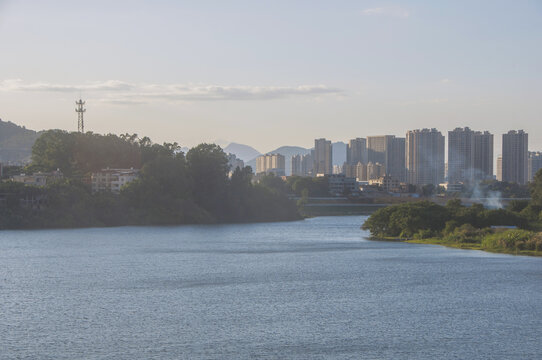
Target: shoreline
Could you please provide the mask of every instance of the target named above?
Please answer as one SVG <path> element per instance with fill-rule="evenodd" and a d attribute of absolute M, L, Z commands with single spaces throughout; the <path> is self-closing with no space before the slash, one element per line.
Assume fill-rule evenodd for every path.
<path fill-rule="evenodd" d="M 411 243 L 416 244 L 437 245 L 451 248 L 455 248 L 465 250 L 476 250 L 488 252 L 493 253 L 513 255 L 524 256 L 538 257 L 542 257 L 542 250 L 537 251 L 531 250 L 526 250 L 496 249 L 488 249 L 484 248 L 481 244 L 477 243 L 459 243 L 445 240 L 441 238 L 413 239 L 404 239 L 391 237 L 389 238 L 372 238 L 369 240 L 378 241 L 393 241 Z"/>

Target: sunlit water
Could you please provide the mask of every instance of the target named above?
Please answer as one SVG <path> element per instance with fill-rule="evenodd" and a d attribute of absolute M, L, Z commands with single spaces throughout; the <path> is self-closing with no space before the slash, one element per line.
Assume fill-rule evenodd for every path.
<path fill-rule="evenodd" d="M 359 217 L 321 217 L 298 222 L 215 226 L 137 227 L 94 229 L 0 232 L 0 359 L 243 359 L 247 358 L 282 359 L 542 359 L 542 259 L 493 254 L 425 245 L 369 241 L 359 227 L 365 218 Z"/>

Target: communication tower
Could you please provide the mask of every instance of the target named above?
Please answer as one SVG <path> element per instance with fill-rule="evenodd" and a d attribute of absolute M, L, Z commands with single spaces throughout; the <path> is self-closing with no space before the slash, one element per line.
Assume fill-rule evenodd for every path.
<path fill-rule="evenodd" d="M 83 116 L 86 109 L 84 108 L 85 102 L 80 99 L 78 100 L 80 101 L 76 101 L 77 108 L 75 110 L 78 114 L 78 132 L 83 133 L 84 133 L 84 121 Z"/>

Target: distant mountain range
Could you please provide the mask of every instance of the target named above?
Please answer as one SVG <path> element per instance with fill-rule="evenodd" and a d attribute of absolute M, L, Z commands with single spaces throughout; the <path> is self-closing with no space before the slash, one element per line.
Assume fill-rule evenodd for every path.
<path fill-rule="evenodd" d="M 223 149 L 226 153 L 230 153 L 236 155 L 236 157 L 244 161 L 245 163 L 253 159 L 260 155 L 260 152 L 250 146 L 242 144 L 235 143 L 231 143 Z"/>
<path fill-rule="evenodd" d="M 0 162 L 5 164 L 12 163 L 16 164 L 29 162 L 31 157 L 32 146 L 41 133 L 17 125 L 11 122 L 5 122 L 0 119 Z"/>
<path fill-rule="evenodd" d="M 283 146 L 268 152 L 265 154 L 280 154 L 285 156 L 285 172 L 287 176 L 291 175 L 291 157 L 295 155 L 302 155 L 310 153 L 310 149 L 305 148 L 296 146 Z M 245 166 L 251 166 L 254 172 L 256 169 L 256 156 L 252 159 L 246 162 L 245 161 Z"/>
<path fill-rule="evenodd" d="M 310 153 L 312 149 L 309 149 L 297 146 L 283 146 L 268 152 L 265 154 L 272 154 L 270 153 L 279 154 L 285 156 L 285 172 L 287 176 L 291 175 L 291 160 L 292 156 L 299 155 L 304 155 Z M 332 143 L 332 147 L 333 157 L 332 161 L 334 165 L 343 165 L 346 160 L 346 144 L 343 142 L 336 142 Z M 251 166 L 254 171 L 256 170 L 256 157 L 262 154 L 255 155 L 255 157 L 248 161 L 244 161 L 246 166 Z"/>

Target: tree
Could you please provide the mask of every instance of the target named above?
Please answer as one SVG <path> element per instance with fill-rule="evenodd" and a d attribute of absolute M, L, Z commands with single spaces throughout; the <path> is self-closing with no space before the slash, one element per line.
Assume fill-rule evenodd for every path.
<path fill-rule="evenodd" d="M 535 175 L 532 182 L 530 183 L 529 188 L 531 196 L 531 204 L 533 205 L 542 206 L 542 169 L 540 169 Z"/>
<path fill-rule="evenodd" d="M 235 170 L 230 180 L 227 176 L 229 171 L 227 157 L 219 146 L 212 144 L 201 144 L 191 149 L 185 156 L 178 143 L 153 144 L 148 137 L 138 138 L 137 134 L 109 135 L 70 133 L 52 129 L 41 136 L 33 149 L 33 164 L 27 168 L 33 171 L 60 169 L 65 173 L 65 180 L 42 189 L 13 183 L 0 184 L 6 206 L 0 209 L 0 228 L 53 227 L 106 226 L 137 224 L 168 224 L 294 220 L 300 217 L 295 204 L 286 195 L 288 188 L 281 178 L 265 177 L 260 185 L 252 185 L 252 172 L 250 167 Z M 105 167 L 118 168 L 141 168 L 140 177 L 124 186 L 119 193 L 91 193 L 89 185 L 79 179 Z M 20 206 L 21 199 L 38 197 L 46 205 L 38 211 L 32 206 Z"/>
<path fill-rule="evenodd" d="M 261 179 L 260 178 L 259 184 L 269 189 L 278 193 L 283 193 L 283 194 L 287 193 L 287 184 L 279 177 L 271 173 L 271 174 L 264 175 Z"/>
<path fill-rule="evenodd" d="M 226 218 L 226 192 L 227 188 L 228 161 L 226 155 L 218 145 L 212 144 L 201 144 L 189 150 L 186 156 L 188 167 L 194 183 L 194 198 L 197 204 L 214 215 L 216 219 L 220 220 Z"/>
<path fill-rule="evenodd" d="M 228 193 L 229 197 L 228 202 L 228 215 L 230 221 L 242 221 L 243 218 L 247 222 L 252 215 L 250 210 L 251 204 L 251 199 L 253 195 L 252 180 L 252 170 L 250 166 L 247 166 L 242 169 L 238 167 L 233 171 L 229 184 L 229 189 Z"/>
<path fill-rule="evenodd" d="M 37 139 L 32 148 L 32 163 L 35 167 L 44 171 L 50 171 L 60 169 L 65 175 L 70 176 L 73 172 L 73 155 L 75 148 L 75 139 L 69 132 L 58 130 L 50 130 L 45 132 Z"/>
<path fill-rule="evenodd" d="M 436 189 L 434 185 L 432 184 L 427 184 L 422 187 L 422 194 L 424 197 L 428 197 L 433 195 L 435 193 Z"/>

